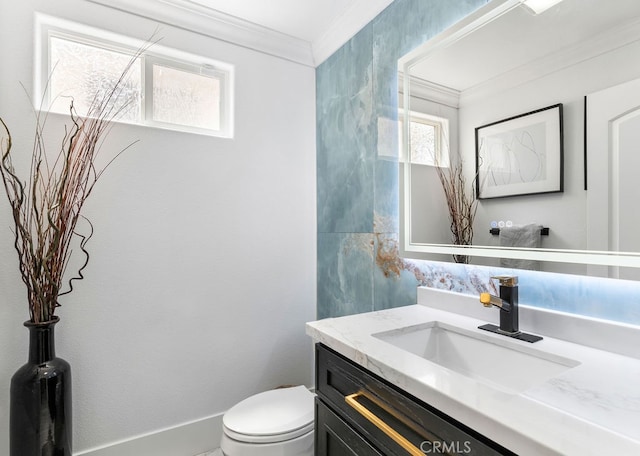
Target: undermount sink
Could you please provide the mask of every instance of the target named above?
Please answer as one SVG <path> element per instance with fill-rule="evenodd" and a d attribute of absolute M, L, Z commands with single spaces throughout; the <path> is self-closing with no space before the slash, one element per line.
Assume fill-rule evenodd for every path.
<path fill-rule="evenodd" d="M 437 321 L 372 334 L 372 336 L 441 366 L 473 379 L 495 386 L 512 393 L 520 393 L 581 364 L 576 361 L 525 346 L 506 337 L 478 333 Z"/>

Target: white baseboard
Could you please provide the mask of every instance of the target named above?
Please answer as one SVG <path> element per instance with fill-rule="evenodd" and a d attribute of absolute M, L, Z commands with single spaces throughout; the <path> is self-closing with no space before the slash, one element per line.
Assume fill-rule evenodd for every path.
<path fill-rule="evenodd" d="M 73 456 L 191 456 L 198 455 L 219 447 L 222 434 L 222 414 L 217 415 L 156 432 L 140 436 L 105 446 L 88 450 L 76 454 Z"/>

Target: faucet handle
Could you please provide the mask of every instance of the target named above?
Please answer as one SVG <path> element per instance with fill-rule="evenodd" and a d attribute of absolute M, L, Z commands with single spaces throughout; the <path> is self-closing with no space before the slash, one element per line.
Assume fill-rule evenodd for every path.
<path fill-rule="evenodd" d="M 489 293 L 484 292 L 480 294 L 480 301 L 483 305 L 485 307 L 492 307 L 491 296 L 491 294 Z"/>
<path fill-rule="evenodd" d="M 503 276 L 494 276 L 490 279 L 494 279 L 499 281 L 500 286 L 513 287 L 517 286 L 518 284 L 518 278 L 519 277 L 515 276 L 501 275 Z"/>

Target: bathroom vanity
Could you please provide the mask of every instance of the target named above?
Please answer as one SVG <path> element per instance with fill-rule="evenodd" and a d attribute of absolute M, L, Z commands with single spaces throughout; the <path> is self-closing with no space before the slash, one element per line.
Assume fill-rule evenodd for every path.
<path fill-rule="evenodd" d="M 511 452 L 407 393 L 322 344 L 318 343 L 316 347 L 316 384 L 317 388 L 316 409 L 316 456 L 334 456 L 344 454 L 398 456 L 409 454 L 419 455 L 443 449 L 442 453 L 459 453 L 481 455 L 514 455 Z"/>
<path fill-rule="evenodd" d="M 409 454 L 558 455 L 640 454 L 640 361 L 637 348 L 640 344 L 640 328 L 632 326 L 529 307 L 521 305 L 520 329 L 545 337 L 540 342 L 529 343 L 478 329 L 483 324 L 494 323 L 498 317 L 496 309 L 485 309 L 476 297 L 420 287 L 416 305 L 307 323 L 307 333 L 316 341 L 316 455 L 403 455 Z"/>

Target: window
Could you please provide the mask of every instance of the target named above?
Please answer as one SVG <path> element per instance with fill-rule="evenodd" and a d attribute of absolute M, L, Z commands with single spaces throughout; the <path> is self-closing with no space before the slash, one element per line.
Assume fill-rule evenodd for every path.
<path fill-rule="evenodd" d="M 449 163 L 448 143 L 447 139 L 448 135 L 448 120 L 443 118 L 412 112 L 410 124 L 410 141 L 411 163 L 433 166 L 448 167 Z"/>
<path fill-rule="evenodd" d="M 232 138 L 232 101 L 233 69 L 231 65 L 170 49 L 154 44 L 137 59 L 122 86 L 123 90 L 114 101 L 113 109 L 120 111 L 119 121 L 175 130 Z M 78 114 L 84 115 L 95 96 L 113 86 L 134 54 L 144 43 L 136 43 L 130 39 L 94 29 L 46 17 L 40 23 L 39 83 L 37 87 L 36 99 L 43 100 L 44 108 L 56 113 L 68 113 L 71 98 Z"/>
<path fill-rule="evenodd" d="M 175 68 L 167 64 L 163 64 L 152 62 L 153 84 L 151 108 L 153 121 L 168 124 L 189 126 L 218 131 L 221 124 L 221 79 L 212 75 L 206 75 Z"/>
<path fill-rule="evenodd" d="M 430 166 L 449 167 L 450 162 L 449 157 L 449 119 L 412 111 L 410 115 L 409 135 L 410 141 L 409 149 L 411 154 L 410 159 L 410 163 Z M 404 150 L 402 143 L 402 136 L 405 134 L 403 124 L 403 111 L 400 115 L 399 127 L 400 131 L 400 150 Z"/>
<path fill-rule="evenodd" d="M 47 93 L 48 109 L 53 112 L 64 113 L 69 113 L 70 98 L 72 98 L 75 110 L 81 115 L 87 112 L 95 96 L 100 96 L 101 92 L 113 86 L 120 76 L 122 71 L 131 59 L 130 54 L 108 50 L 55 36 L 50 36 L 49 43 L 50 65 L 48 66 L 49 86 Z M 114 100 L 114 108 L 123 111 L 120 120 L 137 123 L 142 122 L 142 70 L 140 58 L 128 74 L 121 95 Z"/>

